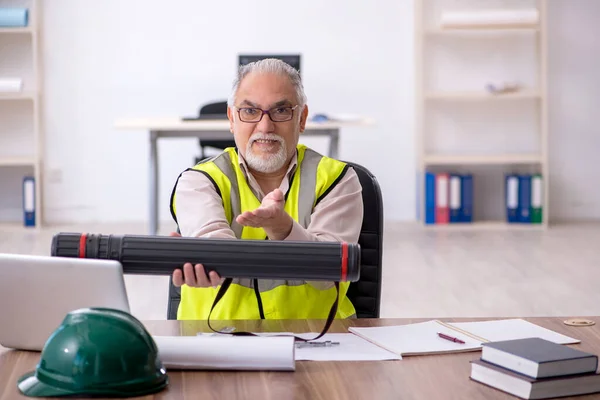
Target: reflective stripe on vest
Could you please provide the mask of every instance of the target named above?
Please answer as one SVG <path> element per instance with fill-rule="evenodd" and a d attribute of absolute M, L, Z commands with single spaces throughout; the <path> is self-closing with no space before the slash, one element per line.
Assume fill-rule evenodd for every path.
<path fill-rule="evenodd" d="M 323 156 L 302 145 L 297 146 L 298 167 L 290 181 L 290 186 L 286 194 L 285 211 L 305 229 L 309 225 L 312 211 L 317 202 L 328 193 L 343 176 L 347 168 L 345 163 Z M 238 156 L 234 148 L 228 148 L 221 154 L 190 169 L 205 174 L 214 184 L 222 199 L 226 217 L 237 239 L 263 240 L 268 237 L 262 228 L 242 227 L 235 220 L 241 213 L 258 208 L 261 203 L 250 187 L 239 165 Z M 257 281 L 265 318 L 276 319 L 325 319 L 336 296 L 335 286 L 321 291 L 303 280 L 270 280 L 262 279 Z M 254 280 L 236 278 L 223 298 L 212 312 L 211 319 L 260 319 L 257 299 L 254 288 Z M 219 288 L 194 288 L 184 285 L 181 289 L 181 300 L 178 312 L 178 319 L 206 319 Z M 346 318 L 355 314 L 355 309 L 346 295 L 350 283 L 344 282 L 340 284 L 340 302 L 336 318 Z M 171 201 L 171 212 L 176 221 L 175 194 L 174 188 Z"/>

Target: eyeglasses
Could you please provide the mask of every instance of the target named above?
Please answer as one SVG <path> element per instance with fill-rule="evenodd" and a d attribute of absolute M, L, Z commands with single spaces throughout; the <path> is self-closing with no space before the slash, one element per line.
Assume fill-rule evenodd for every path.
<path fill-rule="evenodd" d="M 260 108 L 250 107 L 244 107 L 240 108 L 236 107 L 238 111 L 238 116 L 242 122 L 253 123 L 257 123 L 261 121 L 264 114 L 268 114 L 271 121 L 276 122 L 284 122 L 288 121 L 292 119 L 294 114 L 294 110 L 298 107 L 298 105 L 291 107 L 288 106 L 284 107 L 276 107 L 268 110 L 264 110 Z"/>

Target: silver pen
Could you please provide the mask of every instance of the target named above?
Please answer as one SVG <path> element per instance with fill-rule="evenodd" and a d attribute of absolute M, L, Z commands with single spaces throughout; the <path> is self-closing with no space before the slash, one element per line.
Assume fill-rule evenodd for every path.
<path fill-rule="evenodd" d="M 315 347 L 331 347 L 336 346 L 340 344 L 339 342 L 325 341 L 321 341 L 323 342 L 302 342 L 296 343 L 296 347 L 298 348 Z"/>

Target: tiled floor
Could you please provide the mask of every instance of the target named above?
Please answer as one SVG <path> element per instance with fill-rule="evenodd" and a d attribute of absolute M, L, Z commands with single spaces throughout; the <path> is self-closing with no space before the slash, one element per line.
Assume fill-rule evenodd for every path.
<path fill-rule="evenodd" d="M 414 224 L 387 223 L 384 243 L 382 317 L 539 316 L 567 316 L 600 315 L 600 224 L 562 225 L 552 227 L 547 231 L 439 231 L 425 230 Z M 118 225 L 88 224 L 73 226 L 55 226 L 33 231 L 18 227 L 0 226 L 0 252 L 49 255 L 52 236 L 58 232 L 84 232 L 110 234 L 145 234 L 145 224 L 122 224 Z M 128 275 L 126 281 L 133 314 L 141 319 L 166 319 L 168 277 Z M 167 234 L 171 226 L 167 226 L 160 233 Z"/>

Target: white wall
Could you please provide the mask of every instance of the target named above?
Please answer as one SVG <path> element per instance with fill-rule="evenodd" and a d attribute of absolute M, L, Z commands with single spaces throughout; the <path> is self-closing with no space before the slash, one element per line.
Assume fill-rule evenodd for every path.
<path fill-rule="evenodd" d="M 43 126 L 46 137 L 44 195 L 46 219 L 50 222 L 146 221 L 147 217 L 147 181 L 148 147 L 146 131 L 116 131 L 112 125 L 117 118 L 144 116 L 176 116 L 196 114 L 198 105 L 227 96 L 240 52 L 302 53 L 305 85 L 312 111 L 364 114 L 377 120 L 377 127 L 344 129 L 341 144 L 341 158 L 365 164 L 379 177 L 384 194 L 387 219 L 412 220 L 415 215 L 415 148 L 413 134 L 413 1 L 381 0 L 374 1 L 310 0 L 299 3 L 229 1 L 225 2 L 113 0 L 100 1 L 54 0 L 44 6 L 43 50 L 44 96 Z M 550 0 L 550 91 L 551 177 L 550 210 L 552 218 L 600 217 L 600 189 L 591 183 L 600 181 L 600 169 L 593 167 L 600 141 L 595 121 L 600 85 L 598 59 L 597 20 L 600 15 L 600 2 L 581 0 Z M 169 222 L 168 197 L 179 172 L 191 164 L 197 152 L 197 141 L 184 139 L 160 142 L 160 218 Z M 15 197 L 14 201 L 3 199 L 2 206 L 15 205 L 15 219 L 20 220 L 20 199 Z M 325 140 L 304 140 L 323 153 L 328 148 Z"/>
<path fill-rule="evenodd" d="M 236 70 L 238 52 L 301 53 L 305 86 L 311 111 L 362 114 L 376 119 L 377 127 L 345 129 L 341 141 L 341 158 L 364 164 L 381 178 L 388 218 L 409 219 L 414 215 L 414 171 L 412 89 L 412 3 L 391 0 L 349 3 L 343 0 L 289 2 L 262 1 L 201 2 L 186 0 L 168 2 L 153 0 L 85 2 L 73 0 L 54 0 L 44 8 L 44 44 L 46 159 L 45 211 L 48 221 L 105 221 L 146 220 L 148 211 L 147 189 L 148 140 L 145 131 L 118 131 L 111 126 L 117 118 L 126 117 L 194 115 L 201 104 L 226 97 Z M 197 139 L 160 141 L 160 218 L 169 221 L 168 201 L 172 186 L 179 173 L 191 164 L 198 153 Z M 327 140 L 315 138 L 303 141 L 324 153 L 327 149 Z"/>
<path fill-rule="evenodd" d="M 600 2 L 583 0 L 550 0 L 549 17 L 552 29 L 549 34 L 549 102 L 550 166 L 551 179 L 550 188 L 550 215 L 556 220 L 579 219 L 600 219 L 600 169 L 598 165 L 600 146 L 600 125 L 598 121 L 600 101 L 600 43 L 598 39 L 600 32 Z"/>

